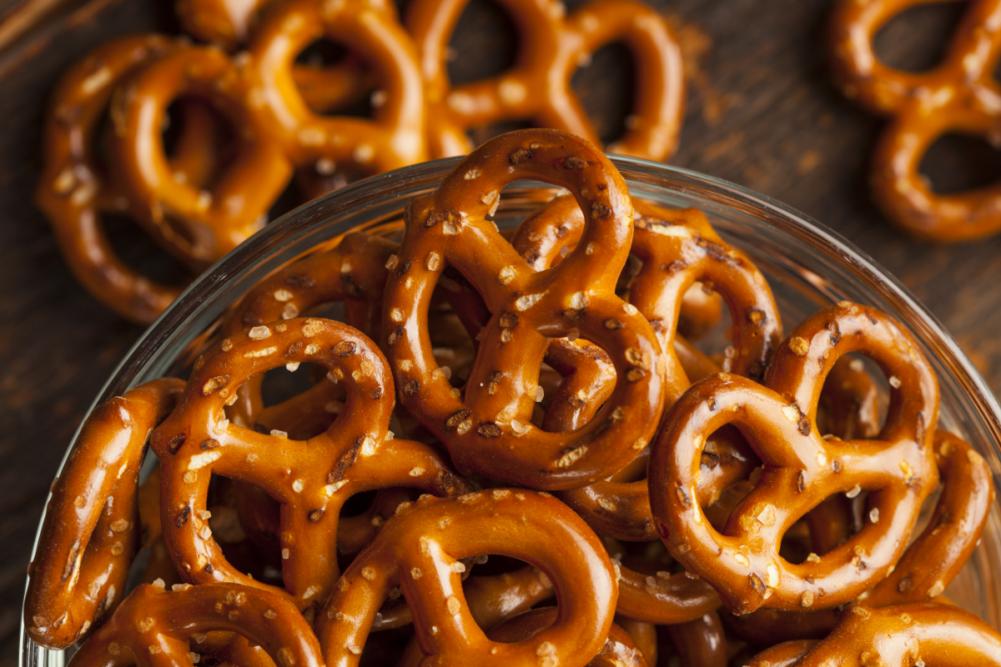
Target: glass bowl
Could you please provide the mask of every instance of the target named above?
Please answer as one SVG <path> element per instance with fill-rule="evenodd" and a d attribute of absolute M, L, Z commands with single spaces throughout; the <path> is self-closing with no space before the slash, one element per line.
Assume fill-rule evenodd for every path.
<path fill-rule="evenodd" d="M 754 192 L 704 175 L 640 159 L 613 157 L 633 195 L 669 207 L 699 207 L 719 232 L 731 244 L 749 254 L 769 280 L 788 329 L 821 306 L 844 300 L 870 305 L 896 317 L 920 343 L 939 377 L 942 410 L 939 425 L 970 442 L 986 458 L 998 487 L 1001 477 L 1001 409 L 982 378 L 942 325 L 899 282 L 842 237 L 796 211 Z M 361 181 L 297 209 L 272 224 L 217 263 L 195 283 L 146 331 L 95 399 L 95 405 L 138 384 L 167 375 L 185 377 L 191 360 L 205 347 L 228 308 L 267 275 L 318 247 L 330 248 L 342 234 L 356 227 L 391 229 L 412 197 L 432 191 L 460 160 L 456 158 L 422 164 Z M 1001 630 L 1001 500 L 992 509 L 980 545 L 945 595 Z M 522 181 L 505 188 L 497 222 L 501 229 L 513 227 L 529 209 L 553 196 L 554 187 Z M 39 647 L 25 633 L 22 619 L 20 663 L 23 667 L 60 667 L 67 654 Z"/>

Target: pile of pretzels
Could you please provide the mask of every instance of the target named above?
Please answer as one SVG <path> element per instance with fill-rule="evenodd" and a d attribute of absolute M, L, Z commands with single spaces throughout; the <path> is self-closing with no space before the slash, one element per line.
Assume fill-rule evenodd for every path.
<path fill-rule="evenodd" d="M 687 665 L 1001 666 L 1001 634 L 942 595 L 977 545 L 994 500 L 990 470 L 973 447 L 938 427 L 938 382 L 917 341 L 892 316 L 846 301 L 818 310 L 785 335 L 769 284 L 747 255 L 725 243 L 699 210 L 668 210 L 631 197 L 623 179 L 601 150 L 570 132 L 523 129 L 491 140 L 467 156 L 434 192 L 409 202 L 400 235 L 356 232 L 273 273 L 233 306 L 183 380 L 163 377 L 105 402 L 90 415 L 53 490 L 29 581 L 24 622 L 33 640 L 54 649 L 81 643 L 69 667 L 217 664 L 292 667 L 374 665 L 637 666 L 667 664 L 675 654 Z M 526 178 L 564 189 L 506 235 L 492 222 L 506 185 Z M 730 345 L 713 357 L 691 344 L 716 324 L 723 304 L 730 311 Z M 273 378 L 300 376 L 302 389 L 278 402 L 267 400 Z M 140 485 L 139 473 L 149 447 L 159 463 Z"/>
<path fill-rule="evenodd" d="M 54 227 L 67 262 L 82 285 L 105 305 L 137 323 L 151 323 L 176 297 L 183 286 L 158 283 L 121 259 L 108 238 L 102 216 L 124 215 L 134 221 L 158 244 L 198 274 L 261 228 L 295 175 L 302 202 L 345 183 L 349 176 L 369 176 L 436 158 L 464 155 L 473 148 L 466 130 L 505 121 L 524 121 L 572 132 L 597 144 L 598 136 L 570 85 L 572 74 L 606 43 L 623 42 L 630 48 L 637 71 L 635 106 L 624 134 L 608 151 L 656 160 L 666 159 L 676 149 L 684 104 L 684 75 L 679 46 L 665 18 L 636 0 L 593 0 L 567 15 L 561 0 L 500 0 L 520 28 L 522 41 L 516 66 L 488 79 L 454 87 L 448 77 L 449 39 L 468 0 L 416 0 L 409 2 L 404 22 L 390 0 L 180 0 L 177 8 L 182 25 L 194 39 L 153 35 L 123 37 L 102 45 L 71 68 L 55 88 L 45 122 L 44 172 L 35 197 Z M 331 65 L 297 61 L 314 44 L 327 41 L 346 47 L 348 55 Z M 339 115 L 368 97 L 372 118 Z"/>

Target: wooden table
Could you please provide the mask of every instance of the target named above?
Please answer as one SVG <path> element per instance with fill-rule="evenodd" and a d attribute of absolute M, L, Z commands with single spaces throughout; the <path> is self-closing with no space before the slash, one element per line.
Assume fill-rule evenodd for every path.
<path fill-rule="evenodd" d="M 865 169 L 870 149 L 882 123 L 844 100 L 830 83 L 821 39 L 831 0 L 657 0 L 658 8 L 672 18 L 686 50 L 690 86 L 682 147 L 670 162 L 751 187 L 799 209 L 845 235 L 902 280 L 946 324 L 995 390 L 1001 385 L 1001 262 L 997 259 L 1001 238 L 955 247 L 938 247 L 908 239 L 889 226 L 869 201 Z M 27 559 L 49 485 L 68 441 L 100 387 L 142 331 L 99 306 L 75 282 L 64 265 L 45 220 L 32 205 L 31 194 L 39 175 L 40 119 L 44 97 L 61 71 L 106 37 L 170 24 L 169 7 L 137 0 L 91 0 L 61 30 L 48 33 L 0 62 L 0 357 L 0 621 L 0 667 L 14 665 Z M 958 13 L 954 8 L 925 8 L 890 26 L 877 43 L 896 61 L 928 66 L 927 35 L 947 36 Z M 501 30 L 500 12 L 476 3 L 456 42 L 467 77 L 510 52 L 513 38 Z M 614 101 L 628 92 L 628 79 L 616 74 L 624 59 L 613 50 L 597 54 L 591 66 L 579 74 L 581 91 L 610 132 L 621 117 Z M 971 173 L 982 180 L 998 175 L 999 160 L 992 151 L 956 142 L 937 151 L 933 175 L 960 185 Z M 17 0 L 4 0 L 0 8 L 15 6 Z"/>

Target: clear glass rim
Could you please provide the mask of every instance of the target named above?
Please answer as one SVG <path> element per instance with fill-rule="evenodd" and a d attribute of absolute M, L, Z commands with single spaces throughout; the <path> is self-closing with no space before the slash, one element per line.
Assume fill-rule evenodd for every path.
<path fill-rule="evenodd" d="M 683 168 L 633 157 L 610 155 L 612 161 L 628 181 L 643 183 L 645 178 L 672 181 L 668 189 L 709 200 L 718 205 L 754 213 L 785 233 L 818 248 L 837 253 L 857 280 L 892 301 L 911 326 L 921 332 L 959 383 L 971 388 L 970 395 L 982 426 L 996 444 L 1001 442 L 1001 406 L 983 377 L 937 317 L 900 282 L 874 259 L 841 235 L 813 218 L 768 196 L 729 181 Z M 99 403 L 130 388 L 143 365 L 192 318 L 200 306 L 213 298 L 227 280 L 235 278 L 250 266 L 306 230 L 314 223 L 345 212 L 374 193 L 387 188 L 397 189 L 438 175 L 443 176 L 463 158 L 456 157 L 421 163 L 362 180 L 296 208 L 270 224 L 215 264 L 190 285 L 138 339 L 112 373 L 88 409 L 87 417 Z M 22 612 L 20 619 L 19 665 L 32 664 L 29 653 L 42 650 L 46 659 L 39 664 L 49 667 L 61 667 L 63 651 L 50 651 L 36 645 L 25 633 Z M 37 528 L 31 556 L 34 560 L 45 515 L 44 511 Z M 70 450 L 69 445 L 58 468 L 60 475 Z M 79 434 L 79 428 L 68 444 L 74 443 Z M 993 470 L 996 481 L 1001 471 Z"/>

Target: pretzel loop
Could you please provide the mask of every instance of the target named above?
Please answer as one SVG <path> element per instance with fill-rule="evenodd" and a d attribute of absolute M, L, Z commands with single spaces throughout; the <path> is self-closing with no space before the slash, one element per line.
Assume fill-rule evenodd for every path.
<path fill-rule="evenodd" d="M 423 92 L 416 56 L 410 39 L 381 2 L 340 3 L 317 0 L 291 0 L 276 7 L 254 38 L 250 48 L 252 81 L 248 102 L 266 116 L 270 127 L 292 161 L 298 166 L 326 158 L 338 163 L 351 163 L 370 173 L 384 172 L 425 160 Z M 383 86 L 387 91 L 386 102 L 376 110 L 374 120 L 319 116 L 309 109 L 294 80 L 293 67 L 296 56 L 311 43 L 324 36 L 348 46 L 374 67 Z"/>
<path fill-rule="evenodd" d="M 530 491 L 497 489 L 444 500 L 425 497 L 386 523 L 377 539 L 348 567 L 316 624 L 328 665 L 356 666 L 378 608 L 397 584 L 414 613 L 415 629 L 426 663 L 495 665 L 534 664 L 548 660 L 554 665 L 583 665 L 598 652 L 611 625 L 617 591 L 612 566 L 598 538 L 567 508 L 557 500 Z M 552 582 L 560 605 L 556 620 L 551 627 L 527 640 L 511 644 L 490 641 L 476 624 L 464 599 L 457 561 L 482 554 L 499 554 L 526 561 L 542 570 Z"/>
<path fill-rule="evenodd" d="M 512 133 L 483 145 L 459 165 L 434 194 L 416 199 L 407 208 L 405 237 L 385 291 L 384 333 L 404 406 L 445 443 L 458 470 L 547 489 L 574 487 L 614 472 L 634 458 L 645 446 L 659 419 L 664 395 L 662 357 L 653 331 L 639 313 L 614 295 L 614 284 L 629 251 L 632 209 L 624 182 L 605 157 L 581 139 L 561 132 L 532 130 Z M 486 219 L 505 184 L 524 177 L 568 187 L 590 217 L 577 249 L 555 268 L 537 273 L 523 265 L 521 258 Z M 545 433 L 530 424 L 539 370 L 550 339 L 577 335 L 607 351 L 619 379 L 608 402 L 588 424 L 570 434 Z M 493 316 L 480 335 L 481 343 L 462 398 L 457 397 L 433 358 L 426 322 L 431 290 L 448 264 L 471 281 Z"/>
<path fill-rule="evenodd" d="M 191 641 L 197 649 L 200 642 L 205 642 L 209 632 L 223 631 L 244 637 L 263 648 L 278 667 L 322 667 L 323 663 L 318 644 L 309 626 L 293 605 L 278 595 L 250 587 L 219 583 L 199 586 L 189 586 L 170 592 L 156 586 L 143 584 L 134 590 L 111 618 L 73 657 L 68 664 L 73 667 L 127 667 L 134 664 L 144 667 L 192 666 Z"/>
<path fill-rule="evenodd" d="M 130 564 L 139 544 L 141 534 L 137 504 L 138 476 L 150 432 L 173 408 L 185 384 L 179 379 L 159 379 L 133 389 L 98 406 L 87 419 L 64 470 L 53 488 L 39 542 L 39 551 L 31 566 L 29 584 L 25 600 L 25 626 L 30 636 L 41 645 L 56 649 L 65 648 L 78 639 L 107 612 L 115 608 L 123 595 Z"/>
<path fill-rule="evenodd" d="M 92 295 L 117 313 L 136 322 L 149 323 L 177 297 L 179 289 L 151 281 L 119 259 L 108 240 L 100 219 L 101 214 L 124 209 L 125 193 L 115 187 L 98 158 L 98 128 L 117 84 L 135 70 L 173 48 L 170 40 L 157 36 L 121 38 L 102 45 L 62 77 L 54 93 L 45 126 L 45 172 L 35 193 L 36 200 L 52 224 L 63 255 L 77 278 Z"/>
<path fill-rule="evenodd" d="M 403 486 L 443 495 L 465 492 L 469 487 L 430 446 L 391 438 L 387 428 L 394 401 L 394 388 L 382 355 L 372 342 L 350 327 L 328 320 L 310 318 L 286 320 L 267 327 L 257 327 L 224 340 L 197 363 L 187 391 L 173 414 L 154 434 L 152 445 L 163 465 L 162 518 L 165 539 L 179 572 L 190 582 L 229 581 L 271 589 L 239 572 L 228 563 L 203 521 L 209 484 L 213 473 L 258 486 L 282 504 L 280 541 L 285 587 L 299 607 L 322 604 L 337 577 L 336 537 L 341 506 L 353 494 L 374 489 Z M 307 441 L 292 441 L 282 436 L 257 433 L 222 419 L 223 405 L 246 379 L 280 365 L 305 362 L 319 363 L 329 369 L 331 378 L 345 382 L 347 392 L 343 411 L 326 432 Z"/>
<path fill-rule="evenodd" d="M 933 373 L 914 343 L 893 321 L 875 311 L 848 303 L 824 309 L 802 323 L 779 348 L 763 387 L 739 377 L 722 374 L 695 384 L 672 410 L 653 451 L 650 468 L 651 506 L 662 538 L 674 557 L 712 583 L 730 610 L 745 614 L 763 605 L 779 609 L 827 608 L 851 600 L 883 578 L 903 552 L 923 501 L 937 484 L 931 439 L 938 412 L 938 390 Z M 817 403 L 827 370 L 842 354 L 859 350 L 872 357 L 886 372 L 891 386 L 891 405 L 878 441 L 822 440 L 815 427 Z M 753 491 L 735 507 L 721 534 L 711 527 L 694 495 L 704 438 L 725 424 L 737 425 L 766 467 Z M 794 566 L 779 556 L 778 548 L 789 527 L 829 495 L 869 489 L 869 505 L 877 511 L 859 533 L 832 551 Z"/>
<path fill-rule="evenodd" d="M 227 56 L 215 49 L 198 47 L 179 47 L 145 68 L 114 102 L 112 115 L 119 120 L 112 137 L 118 174 L 133 192 L 137 217 L 147 224 L 161 228 L 162 235 L 195 261 L 210 262 L 219 258 L 261 228 L 269 207 L 285 187 L 291 175 L 291 166 L 257 114 L 248 112 L 244 103 L 243 84 L 237 68 Z M 179 180 L 167 160 L 162 138 L 162 129 L 168 106 L 175 99 L 185 94 L 198 96 L 209 101 L 235 125 L 239 148 L 231 165 L 208 191 Z M 172 225 L 177 227 L 177 232 L 170 231 Z"/>

